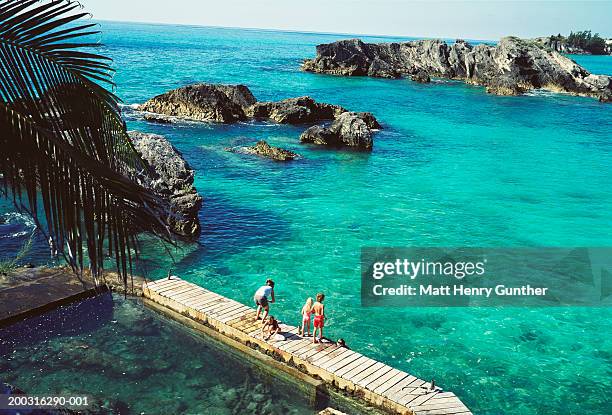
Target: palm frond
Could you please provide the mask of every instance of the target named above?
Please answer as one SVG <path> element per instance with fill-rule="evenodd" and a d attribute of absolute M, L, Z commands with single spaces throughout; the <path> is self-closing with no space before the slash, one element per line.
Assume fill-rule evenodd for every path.
<path fill-rule="evenodd" d="M 10 196 L 18 208 L 29 212 L 76 271 L 82 271 L 87 261 L 94 277 L 100 276 L 107 254 L 115 257 L 118 271 L 126 284 L 134 252 L 137 252 L 137 232 L 149 231 L 168 241 L 169 236 L 163 215 L 169 212 L 167 203 L 135 182 L 136 173 L 148 168 L 138 155 L 128 137 L 118 104 L 118 98 L 103 86 L 114 88 L 109 58 L 87 50 L 100 46 L 89 39 L 99 33 L 92 24 L 76 24 L 88 14 L 80 11 L 80 4 L 71 0 L 0 0 L 0 149 L 0 172 L 3 176 L 4 194 Z"/>

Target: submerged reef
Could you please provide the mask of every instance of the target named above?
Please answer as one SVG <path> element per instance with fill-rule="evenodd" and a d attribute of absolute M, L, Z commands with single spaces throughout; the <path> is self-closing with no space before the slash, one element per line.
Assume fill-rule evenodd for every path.
<path fill-rule="evenodd" d="M 301 157 L 298 154 L 288 150 L 277 147 L 271 146 L 264 140 L 260 140 L 254 146 L 234 147 L 225 148 L 227 151 L 237 153 L 254 155 L 276 161 L 290 161 Z"/>

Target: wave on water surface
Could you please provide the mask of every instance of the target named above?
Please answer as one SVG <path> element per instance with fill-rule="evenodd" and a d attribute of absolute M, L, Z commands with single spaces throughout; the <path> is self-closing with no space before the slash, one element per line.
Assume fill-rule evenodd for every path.
<path fill-rule="evenodd" d="M 36 228 L 34 220 L 28 215 L 17 212 L 8 212 L 0 215 L 0 239 L 13 238 L 17 238 L 31 234 Z"/>

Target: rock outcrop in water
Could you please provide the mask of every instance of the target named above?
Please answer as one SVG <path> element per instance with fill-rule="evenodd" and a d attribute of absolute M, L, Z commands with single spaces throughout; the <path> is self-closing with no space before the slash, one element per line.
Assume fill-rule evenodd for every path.
<path fill-rule="evenodd" d="M 256 100 L 249 89 L 243 85 L 194 84 L 176 89 L 157 96 L 139 106 L 138 110 L 157 114 L 161 114 L 201 121 L 207 121 L 229 123 L 248 119 L 245 113 L 246 108 L 254 104 Z"/>
<path fill-rule="evenodd" d="M 300 137 L 300 141 L 304 143 L 309 143 L 334 147 L 349 147 L 361 150 L 369 151 L 373 148 L 372 129 L 380 128 L 380 125 L 372 114 L 366 113 L 345 112 L 334 120 L 329 127 L 321 126 L 314 126 L 307 129 Z"/>
<path fill-rule="evenodd" d="M 194 172 L 183 158 L 180 152 L 163 136 L 131 131 L 129 135 L 136 149 L 151 168 L 151 175 L 142 174 L 140 180 L 142 185 L 169 200 L 171 204 L 172 212 L 168 220 L 170 229 L 178 235 L 191 238 L 199 235 L 201 227 L 198 217 L 198 213 L 202 205 L 202 198 L 193 185 L 194 179 Z"/>
<path fill-rule="evenodd" d="M 278 123 L 287 124 L 300 124 L 317 122 L 327 120 L 332 120 L 347 110 L 339 106 L 325 103 L 319 103 L 310 97 L 304 96 L 305 97 L 291 98 L 275 102 L 258 102 L 248 109 L 248 115 L 254 118 L 263 119 L 269 119 Z"/>
<path fill-rule="evenodd" d="M 389 78 L 409 76 L 425 79 L 423 75 L 462 80 L 468 83 L 485 86 L 487 92 L 502 95 L 517 95 L 533 89 L 542 89 L 598 98 L 606 102 L 612 101 L 612 77 L 604 75 L 593 75 L 570 59 L 558 53 L 539 46 L 536 42 L 523 40 L 513 37 L 504 37 L 495 45 L 480 44 L 475 46 L 458 39 L 452 46 L 441 40 L 423 40 L 395 43 L 368 44 L 356 39 L 339 41 L 317 46 L 317 57 L 304 62 L 302 68 L 307 71 L 348 76 L 367 76 Z"/>
<path fill-rule="evenodd" d="M 301 141 L 340 147 L 345 146 L 368 150 L 372 148 L 372 128 L 382 128 L 371 113 L 351 113 L 341 106 L 318 102 L 308 96 L 293 98 L 272 102 L 258 102 L 249 89 L 243 85 L 225 85 L 195 84 L 167 92 L 152 99 L 140 106 L 138 110 L 147 112 L 144 118 L 150 122 L 170 123 L 177 119 L 187 119 L 228 123 L 250 119 L 259 119 L 270 120 L 277 123 L 297 125 L 318 123 L 324 121 L 334 121 L 330 127 L 318 126 L 312 127 L 302 135 Z M 257 146 L 250 148 L 242 148 L 240 152 L 247 152 L 276 160 L 289 160 L 298 155 L 278 152 L 283 150 L 268 146 L 266 142 L 260 142 Z M 419 82 L 429 82 L 429 75 L 421 70 Z"/>
<path fill-rule="evenodd" d="M 421 83 L 430 83 L 431 79 L 428 73 L 422 70 L 420 70 L 410 76 L 411 80 Z"/>
<path fill-rule="evenodd" d="M 253 146 L 241 147 L 235 147 L 227 148 L 228 151 L 238 153 L 254 155 L 276 161 L 290 161 L 301 157 L 296 153 L 277 147 L 270 146 L 265 140 L 261 140 Z"/>
<path fill-rule="evenodd" d="M 273 102 L 258 102 L 247 86 L 241 85 L 195 84 L 176 89 L 155 97 L 139 106 L 138 110 L 148 113 L 142 117 L 147 121 L 159 123 L 171 123 L 173 118 L 228 123 L 246 120 L 250 118 L 265 119 L 284 124 L 303 124 L 331 120 L 347 110 L 337 105 L 318 102 L 307 96 L 286 99 Z"/>
<path fill-rule="evenodd" d="M 162 124 L 169 124 L 173 123 L 173 121 L 171 117 L 167 116 L 154 114 L 147 113 L 143 115 L 143 120 L 144 120 L 151 123 Z"/>

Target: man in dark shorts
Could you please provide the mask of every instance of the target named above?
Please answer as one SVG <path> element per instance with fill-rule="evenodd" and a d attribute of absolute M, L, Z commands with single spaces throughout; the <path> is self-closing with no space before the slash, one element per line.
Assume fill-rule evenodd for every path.
<path fill-rule="evenodd" d="M 254 301 L 257 306 L 257 310 L 256 319 L 260 319 L 260 315 L 262 308 L 264 311 L 264 313 L 262 321 L 265 321 L 268 315 L 269 311 L 269 303 L 275 303 L 274 290 L 274 282 L 270 279 L 266 280 L 266 285 L 260 287 L 256 292 L 254 296 Z"/>

